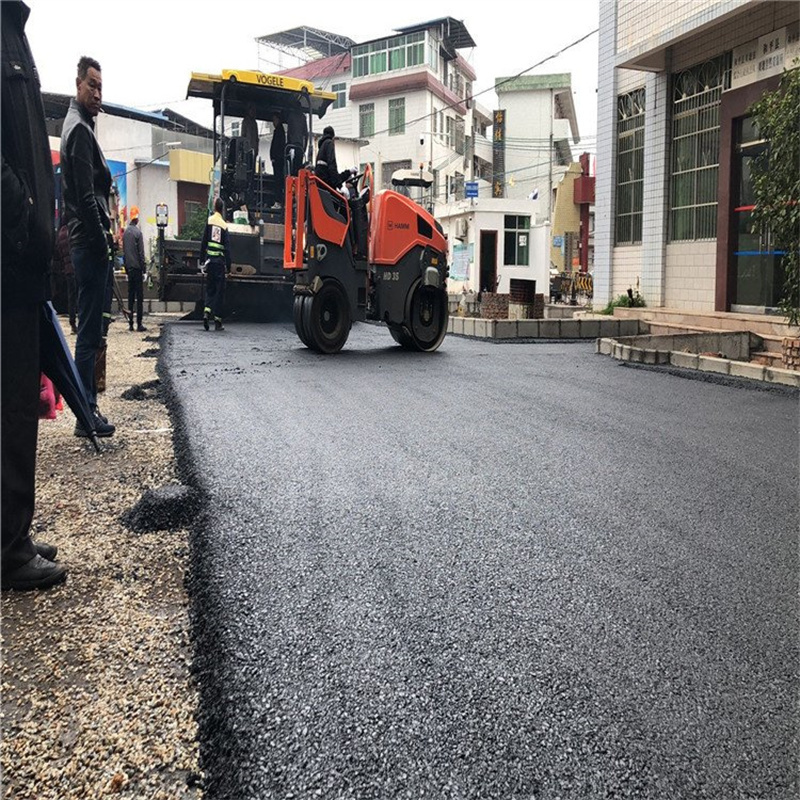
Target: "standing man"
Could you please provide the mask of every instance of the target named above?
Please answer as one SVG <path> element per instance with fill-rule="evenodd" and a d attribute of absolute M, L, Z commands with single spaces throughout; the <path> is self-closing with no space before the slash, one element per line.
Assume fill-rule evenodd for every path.
<path fill-rule="evenodd" d="M 128 283 L 129 328 L 132 332 L 134 328 L 134 302 L 136 305 L 137 331 L 143 332 L 147 329 L 142 325 L 143 309 L 143 280 L 145 268 L 144 242 L 142 233 L 139 227 L 139 209 L 134 205 L 131 209 L 130 222 L 123 233 L 123 253 L 125 270 L 127 275 Z"/>
<path fill-rule="evenodd" d="M 113 243 L 109 209 L 109 196 L 112 182 L 110 172 L 95 134 L 95 118 L 101 110 L 102 92 L 101 68 L 96 60 L 82 55 L 78 63 L 77 94 L 70 102 L 61 137 L 62 192 L 69 226 L 71 255 L 76 278 L 78 297 L 78 331 L 75 352 L 75 362 L 94 413 L 96 434 L 100 437 L 112 436 L 116 428 L 97 410 L 97 387 L 95 377 L 95 360 L 103 339 L 103 312 Z M 89 436 L 80 423 L 76 423 L 75 436 Z"/>
<path fill-rule="evenodd" d="M 22 2 L 2 2 L 2 172 L 2 257 L 0 264 L 2 283 L 2 428 L 1 432 L 2 468 L 2 525 L 0 535 L 2 546 L 2 589 L 43 589 L 64 581 L 67 571 L 54 561 L 57 548 L 31 540 L 30 528 L 34 512 L 40 369 L 40 323 L 42 307 L 48 296 L 48 272 L 53 251 L 55 206 L 53 170 L 37 71 L 24 31 L 30 11 Z"/>
<path fill-rule="evenodd" d="M 273 137 L 270 146 L 270 159 L 272 164 L 276 185 L 276 194 L 279 205 L 283 205 L 285 197 L 285 163 L 286 135 L 282 119 L 279 113 L 275 112 L 272 119 L 273 125 Z"/>
<path fill-rule="evenodd" d="M 259 152 L 259 137 L 258 122 L 255 116 L 256 111 L 255 107 L 252 103 L 247 105 L 244 116 L 241 123 L 241 135 L 247 141 L 254 153 L 254 164 L 258 164 Z"/>
<path fill-rule="evenodd" d="M 305 112 L 299 107 L 291 109 L 288 113 L 287 136 L 287 142 L 291 150 L 291 175 L 296 176 L 304 161 L 305 157 L 305 153 L 308 143 L 308 126 Z"/>
<path fill-rule="evenodd" d="M 209 330 L 211 317 L 213 316 L 216 331 L 224 330 L 222 320 L 225 280 L 231 266 L 231 260 L 227 224 L 223 218 L 224 204 L 221 198 L 217 197 L 214 203 L 214 212 L 209 218 L 204 231 L 200 252 L 207 260 L 206 273 L 206 297 L 203 322 L 205 330 Z"/>

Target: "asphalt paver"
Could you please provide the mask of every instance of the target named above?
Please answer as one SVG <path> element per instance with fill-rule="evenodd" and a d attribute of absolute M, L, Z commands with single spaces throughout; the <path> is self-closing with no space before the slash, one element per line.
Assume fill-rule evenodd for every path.
<path fill-rule="evenodd" d="M 304 349 L 290 325 L 229 324 L 226 331 L 206 333 L 197 322 L 170 325 L 162 359 L 181 423 L 184 465 L 206 502 L 193 531 L 191 583 L 196 673 L 201 688 L 201 750 L 208 798 L 548 798 L 796 798 L 798 794 L 798 393 L 736 381 L 713 381 L 628 367 L 594 353 L 592 343 L 494 343 L 449 336 L 433 355 L 404 352 L 381 326 L 355 325 L 345 350 L 331 358 Z"/>

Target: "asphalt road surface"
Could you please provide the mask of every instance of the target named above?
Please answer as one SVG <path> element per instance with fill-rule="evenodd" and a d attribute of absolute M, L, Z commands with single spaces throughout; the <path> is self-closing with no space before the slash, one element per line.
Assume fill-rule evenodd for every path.
<path fill-rule="evenodd" d="M 344 352 L 328 358 L 302 348 L 291 325 L 231 325 L 227 331 L 206 333 L 198 323 L 177 323 L 168 330 L 163 358 L 179 413 L 186 463 L 208 500 L 194 532 L 192 579 L 203 754 L 208 798 L 496 798 L 504 800 L 595 798 L 798 798 L 798 393 L 626 366 L 594 353 L 593 343 L 491 343 L 449 336 L 434 355 L 403 352 L 383 327 L 356 325 Z"/>

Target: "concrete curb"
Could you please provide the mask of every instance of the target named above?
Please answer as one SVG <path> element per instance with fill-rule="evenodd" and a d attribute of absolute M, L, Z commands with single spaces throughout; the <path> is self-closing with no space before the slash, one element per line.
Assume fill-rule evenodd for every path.
<path fill-rule="evenodd" d="M 508 340 L 520 338 L 545 339 L 588 339 L 595 340 L 600 337 L 636 336 L 647 331 L 647 326 L 636 319 L 620 319 L 610 317 L 606 319 L 585 319 L 581 318 L 500 320 L 450 316 L 448 323 L 448 333 L 477 338 L 497 340 Z"/>
<path fill-rule="evenodd" d="M 800 388 L 800 372 L 777 368 L 767 367 L 760 364 L 687 352 L 654 349 L 634 346 L 612 338 L 599 338 L 596 344 L 596 353 L 610 356 L 620 361 L 634 363 L 671 365 L 680 368 L 701 371 Z"/>

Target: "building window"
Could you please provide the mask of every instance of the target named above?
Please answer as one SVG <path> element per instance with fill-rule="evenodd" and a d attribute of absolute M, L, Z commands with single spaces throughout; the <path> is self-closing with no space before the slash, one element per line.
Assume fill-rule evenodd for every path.
<path fill-rule="evenodd" d="M 642 238 L 644 144 L 645 104 L 645 90 L 641 88 L 618 98 L 617 117 L 617 173 L 616 190 L 615 245 L 640 243 Z"/>
<path fill-rule="evenodd" d="M 413 66 L 421 65 L 425 63 L 425 32 L 419 32 L 407 35 L 407 66 Z"/>
<path fill-rule="evenodd" d="M 241 121 L 237 120 L 231 122 L 230 133 L 230 137 L 239 137 L 241 134 Z"/>
<path fill-rule="evenodd" d="M 719 116 L 721 95 L 730 79 L 729 60 L 725 55 L 673 76 L 673 104 L 670 203 L 670 240 L 680 241 L 716 238 L 716 231 L 720 126 Z"/>
<path fill-rule="evenodd" d="M 389 135 L 399 135 L 405 133 L 405 98 L 389 99 Z"/>
<path fill-rule="evenodd" d="M 465 124 L 463 118 L 459 118 L 454 119 L 455 126 L 454 143 L 454 147 L 457 153 L 461 155 L 465 155 Z"/>
<path fill-rule="evenodd" d="M 346 83 L 339 83 L 331 85 L 331 92 L 337 95 L 336 99 L 332 105 L 332 109 L 342 108 L 346 106 L 347 88 Z"/>
<path fill-rule="evenodd" d="M 391 38 L 388 43 L 389 49 L 389 70 L 401 69 L 406 66 L 405 36 Z"/>
<path fill-rule="evenodd" d="M 366 51 L 357 55 L 356 50 L 362 48 L 354 48 L 352 52 L 353 56 L 352 60 L 353 66 L 353 77 L 356 78 L 365 76 L 369 74 L 369 55 Z"/>
<path fill-rule="evenodd" d="M 375 120 L 374 103 L 359 105 L 359 136 L 362 138 L 374 136 L 375 128 Z"/>
<path fill-rule="evenodd" d="M 424 30 L 353 47 L 351 51 L 353 75 L 354 78 L 417 66 L 425 64 L 426 52 L 431 50 L 429 36 Z"/>
<path fill-rule="evenodd" d="M 455 120 L 451 117 L 447 116 L 446 119 L 446 143 L 447 147 L 452 148 L 454 147 L 455 139 Z"/>
<path fill-rule="evenodd" d="M 504 264 L 512 266 L 529 266 L 530 216 L 504 215 Z"/>
<path fill-rule="evenodd" d="M 369 74 L 378 74 L 387 71 L 387 52 L 386 47 L 387 41 L 373 43 L 370 47 L 369 68 Z"/>

